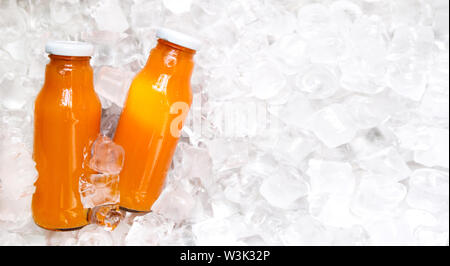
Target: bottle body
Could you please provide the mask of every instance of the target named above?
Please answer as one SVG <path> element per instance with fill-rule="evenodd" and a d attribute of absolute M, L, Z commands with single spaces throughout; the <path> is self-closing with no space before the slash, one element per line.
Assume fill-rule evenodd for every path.
<path fill-rule="evenodd" d="M 37 225 L 49 230 L 67 230 L 79 228 L 87 224 L 87 209 L 83 208 L 80 197 L 79 188 L 79 179 L 83 172 L 84 159 L 89 151 L 89 144 L 95 140 L 99 132 L 101 115 L 101 105 L 93 86 L 93 72 L 89 62 L 89 57 L 78 57 L 50 55 L 50 61 L 46 68 L 46 75 L 44 85 L 37 97 L 35 103 L 34 148 L 33 156 L 38 173 L 38 177 L 32 203 L 33 217 Z"/>
<path fill-rule="evenodd" d="M 190 86 L 190 78 L 193 68 L 193 57 L 194 51 L 160 39 L 157 45 L 151 52 L 146 65 L 143 69 L 134 79 L 130 87 L 127 98 L 117 128 L 114 138 L 115 142 L 123 147 L 125 151 L 125 159 L 124 166 L 120 175 L 119 185 L 120 193 L 120 206 L 128 210 L 145 212 L 149 211 L 161 192 L 179 137 L 179 133 L 192 101 L 192 94 Z"/>

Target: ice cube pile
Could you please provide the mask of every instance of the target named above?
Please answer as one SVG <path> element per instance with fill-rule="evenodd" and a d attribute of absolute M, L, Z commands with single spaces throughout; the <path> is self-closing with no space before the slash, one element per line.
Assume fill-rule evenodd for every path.
<path fill-rule="evenodd" d="M 0 245 L 202 245 L 223 244 L 248 245 L 449 245 L 449 4 L 447 0 L 278 0 L 186 0 L 182 1 L 156 0 L 44 1 L 2 0 L 0 9 Z M 204 42 L 195 58 L 196 65 L 192 82 L 194 102 L 175 154 L 163 193 L 149 214 L 139 216 L 129 213 L 112 233 L 92 224 L 76 232 L 45 232 L 32 222 L 30 205 L 37 173 L 32 158 L 33 101 L 42 85 L 47 60 L 43 45 L 50 39 L 78 40 L 94 42 L 96 49 L 92 62 L 95 71 L 95 86 L 103 104 L 102 133 L 112 137 L 130 79 L 145 64 L 149 51 L 155 45 L 154 32 L 159 25 L 195 35 Z M 117 167 L 106 162 L 99 167 Z"/>
<path fill-rule="evenodd" d="M 88 217 L 89 222 L 103 226 L 105 230 L 112 231 L 117 227 L 123 217 L 124 212 L 119 209 L 120 196 L 119 183 L 119 174 L 123 166 L 125 153 L 122 147 L 114 142 L 107 136 L 100 134 L 84 153 L 85 159 L 83 163 L 83 173 L 79 179 L 79 191 L 81 200 L 83 207 L 89 209 Z"/>

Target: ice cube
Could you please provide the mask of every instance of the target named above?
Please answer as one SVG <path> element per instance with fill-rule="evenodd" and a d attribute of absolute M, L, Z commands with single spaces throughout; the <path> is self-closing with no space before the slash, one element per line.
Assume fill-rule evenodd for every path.
<path fill-rule="evenodd" d="M 355 139 L 353 139 L 349 146 L 350 150 L 356 158 L 364 158 L 367 156 L 371 156 L 374 154 L 394 145 L 397 140 L 393 134 L 390 130 L 384 127 L 377 127 L 362 131 Z"/>
<path fill-rule="evenodd" d="M 308 99 L 303 95 L 299 93 L 294 93 L 290 98 L 287 103 L 278 108 L 269 107 L 269 112 L 275 112 L 275 115 L 281 119 L 285 123 L 288 125 L 298 129 L 305 128 L 307 122 L 313 115 L 315 111 L 314 107 Z"/>
<path fill-rule="evenodd" d="M 130 230 L 125 239 L 126 245 L 156 245 L 163 244 L 166 239 L 170 237 L 170 235 L 174 230 L 174 223 L 165 219 L 162 215 L 152 212 L 143 216 L 138 216 L 134 219 Z"/>
<path fill-rule="evenodd" d="M 354 137 L 356 133 L 356 130 L 354 122 L 348 111 L 346 109 L 344 105 L 340 104 L 332 104 L 316 112 L 312 117 L 309 122 L 309 127 L 320 140 L 326 145 L 331 148 L 350 142 Z"/>
<path fill-rule="evenodd" d="M 195 245 L 243 245 L 243 242 L 238 240 L 237 231 L 238 227 L 233 227 L 233 224 L 229 220 L 225 219 L 212 218 L 207 220 L 197 223 L 192 226 L 192 231 L 195 236 Z"/>
<path fill-rule="evenodd" d="M 82 203 L 85 208 L 92 208 L 96 206 L 104 205 L 109 204 L 115 204 L 119 202 L 120 197 L 118 185 L 119 185 L 119 176 L 112 174 L 91 174 L 86 177 L 82 176 L 79 181 L 79 189 Z"/>
<path fill-rule="evenodd" d="M 331 243 L 332 238 L 331 234 L 327 230 L 319 221 L 315 219 L 310 216 L 304 215 L 305 216 L 300 216 L 291 221 L 290 225 L 288 227 L 284 228 L 280 235 L 283 245 L 326 245 Z"/>
<path fill-rule="evenodd" d="M 376 94 L 381 92 L 385 87 L 385 82 L 386 62 L 382 60 L 375 60 L 372 62 L 368 62 L 354 56 L 352 57 L 342 60 L 339 65 L 341 72 L 341 85 L 344 89 L 358 93 L 369 94 Z"/>
<path fill-rule="evenodd" d="M 95 9 L 92 15 L 96 23 L 99 30 L 102 30 L 116 32 L 122 32 L 128 29 L 129 25 L 118 0 L 110 0 L 106 1 L 101 1 Z"/>
<path fill-rule="evenodd" d="M 426 145 L 419 148 L 414 151 L 414 161 L 429 167 L 438 166 L 449 168 L 449 129 L 433 128 L 427 128 L 427 134 L 429 138 L 427 140 Z"/>
<path fill-rule="evenodd" d="M 307 38 L 313 38 L 320 34 L 320 31 L 326 29 L 330 26 L 330 11 L 327 6 L 320 3 L 313 3 L 304 6 L 298 10 L 297 15 L 298 23 L 298 27 L 297 31 L 303 36 Z"/>
<path fill-rule="evenodd" d="M 396 246 L 399 245 L 411 245 L 414 241 L 414 237 L 410 229 L 403 220 L 395 217 L 391 218 L 378 219 L 374 221 L 368 222 L 365 227 L 369 236 L 371 245 L 385 245 L 383 246 L 392 245 Z"/>
<path fill-rule="evenodd" d="M 275 56 L 283 63 L 287 65 L 286 69 L 282 69 L 288 74 L 293 74 L 296 72 L 296 68 L 305 64 L 307 59 L 306 54 L 306 50 L 307 44 L 305 40 L 298 34 L 288 34 L 290 35 L 285 35 L 276 40 L 274 44 L 270 46 L 270 52 Z"/>
<path fill-rule="evenodd" d="M 346 0 L 333 1 L 330 5 L 330 9 L 334 25 L 338 30 L 344 34 L 348 32 L 353 24 L 359 17 L 363 15 L 363 12 L 359 4 Z"/>
<path fill-rule="evenodd" d="M 236 140 L 232 142 L 226 139 L 221 138 L 217 138 L 210 140 L 206 143 L 215 169 L 226 169 L 235 168 L 244 165 L 248 160 L 249 147 L 249 143 L 244 141 L 240 141 Z"/>
<path fill-rule="evenodd" d="M 385 35 L 387 34 L 384 25 L 378 21 L 374 17 L 362 16 L 353 22 L 353 25 L 346 40 L 348 43 L 348 54 L 338 63 L 342 72 L 341 84 L 345 89 L 366 94 L 376 94 L 383 90 L 385 86 L 385 76 L 387 69 L 387 62 L 386 57 L 388 50 Z"/>
<path fill-rule="evenodd" d="M 255 68 L 250 70 L 249 77 L 252 81 L 251 82 L 252 91 L 256 98 L 261 99 L 268 99 L 274 96 L 281 90 L 286 86 L 286 79 L 284 75 L 279 68 L 275 62 L 270 62 L 262 62 L 256 65 Z"/>
<path fill-rule="evenodd" d="M 402 184 L 394 181 L 388 177 L 380 175 L 373 175 L 369 174 L 362 177 L 357 189 L 356 195 L 352 205 L 353 212 L 360 216 L 367 217 L 376 217 L 390 212 L 399 205 L 401 201 L 405 198 L 407 191 L 406 187 Z"/>
<path fill-rule="evenodd" d="M 405 161 L 399 153 L 392 147 L 388 147 L 372 154 L 368 154 L 367 156 L 361 157 L 358 163 L 363 169 L 372 171 L 374 173 L 386 176 L 392 177 L 398 181 L 402 180 L 406 178 L 410 175 L 411 171 L 409 167 Z"/>
<path fill-rule="evenodd" d="M 309 187 L 308 183 L 303 180 L 303 179 L 295 169 L 284 170 L 280 169 L 280 170 L 274 173 L 269 177 L 264 180 L 259 190 L 262 196 L 272 205 L 279 208 L 286 209 L 295 208 L 294 201 L 308 194 Z"/>
<path fill-rule="evenodd" d="M 362 129 L 366 129 L 378 126 L 380 124 L 385 121 L 390 117 L 390 113 L 395 111 L 396 107 L 395 102 L 385 97 L 378 97 L 374 96 L 368 97 L 359 95 L 355 95 L 346 99 L 344 103 L 349 111 L 358 128 Z"/>
<path fill-rule="evenodd" d="M 110 104 L 112 105 L 107 108 L 102 110 L 101 129 L 101 134 L 110 138 L 113 138 L 119 119 L 122 109 L 115 104 Z"/>
<path fill-rule="evenodd" d="M 79 0 L 71 0 L 67 1 L 63 0 L 58 0 L 50 2 L 50 11 L 52 21 L 56 23 L 57 24 L 63 24 L 71 20 L 71 19 L 77 12 L 80 5 Z"/>
<path fill-rule="evenodd" d="M 173 0 L 163 0 L 163 3 L 165 7 L 175 14 L 181 14 L 189 11 L 191 7 L 192 1 L 193 0 L 185 0 L 181 1 Z"/>
<path fill-rule="evenodd" d="M 94 207 L 89 210 L 88 219 L 91 224 L 96 224 L 101 226 L 106 231 L 113 231 L 118 226 L 125 215 L 125 212 L 119 208 L 118 204 L 108 204 L 106 205 L 98 205 Z M 115 202 L 118 203 L 118 201 Z"/>
<path fill-rule="evenodd" d="M 14 41 L 22 37 L 26 30 L 27 26 L 27 14 L 23 8 L 18 7 L 15 1 L 9 1 L 8 7 L 2 8 L 0 10 L 0 43 L 4 44 L 10 42 Z"/>
<path fill-rule="evenodd" d="M 46 233 L 47 243 L 48 245 L 55 246 L 75 246 L 77 243 L 77 238 L 79 231 L 63 231 L 59 232 L 55 231 L 51 231 Z"/>
<path fill-rule="evenodd" d="M 196 148 L 188 145 L 179 144 L 179 148 L 182 149 L 182 159 L 180 167 L 181 172 L 182 176 L 189 177 L 199 177 L 202 181 L 206 181 L 211 178 L 212 168 L 212 160 L 209 152 L 205 149 Z"/>
<path fill-rule="evenodd" d="M 95 89 L 97 93 L 121 107 L 123 107 L 126 97 L 134 75 L 132 72 L 125 71 L 120 69 L 107 66 L 102 66 L 95 74 Z"/>
<path fill-rule="evenodd" d="M 299 166 L 304 159 L 317 148 L 318 144 L 316 140 L 311 136 L 306 135 L 308 134 L 303 134 L 293 131 L 286 134 L 280 134 L 273 148 L 273 152 L 276 158 L 287 162 L 294 166 Z"/>
<path fill-rule="evenodd" d="M 420 106 L 419 111 L 421 115 L 430 119 L 436 121 L 436 126 L 443 126 L 448 124 L 449 118 L 448 105 L 449 107 L 449 98 L 448 91 L 445 86 L 429 85 L 426 92 L 422 98 Z"/>
<path fill-rule="evenodd" d="M 334 229 L 333 232 L 334 237 L 332 245 L 335 246 L 359 246 L 368 245 L 369 241 L 369 238 L 366 231 L 363 226 L 359 225 L 356 225 L 349 228 L 342 228 Z"/>
<path fill-rule="evenodd" d="M 82 246 L 109 246 L 113 244 L 113 241 L 109 232 L 107 232 L 100 227 L 93 225 L 88 225 L 81 229 L 79 233 L 77 245 Z"/>
<path fill-rule="evenodd" d="M 152 207 L 152 211 L 153 211 L 177 223 L 187 219 L 192 215 L 192 211 L 194 207 L 194 200 L 190 194 L 180 188 L 176 188 L 176 189 L 168 191 L 165 189 L 158 199 Z"/>
<path fill-rule="evenodd" d="M 304 67 L 303 70 L 296 77 L 296 85 L 298 89 L 306 94 L 308 98 L 313 99 L 322 99 L 327 98 L 331 96 L 337 91 L 338 87 L 338 77 L 336 74 L 336 69 L 325 65 L 314 64 Z"/>
<path fill-rule="evenodd" d="M 22 89 L 18 89 L 23 86 L 20 81 L 17 77 L 12 76 L 10 77 L 5 77 L 0 83 L 0 105 L 13 110 L 17 110 L 23 108 L 27 101 L 30 97 L 30 89 L 24 86 Z"/>
<path fill-rule="evenodd" d="M 2 246 L 23 246 L 27 244 L 24 238 L 18 233 L 12 232 L 7 231 L 9 230 L 0 229 L 0 242 Z"/>
<path fill-rule="evenodd" d="M 448 172 L 431 169 L 423 168 L 414 171 L 409 180 L 409 190 L 405 201 L 412 207 L 428 211 L 434 213 L 446 210 L 448 213 L 449 201 L 449 191 L 448 187 L 449 179 Z"/>
<path fill-rule="evenodd" d="M 352 171 L 352 166 L 348 163 L 333 161 L 325 161 L 317 159 L 309 159 L 309 166 L 306 173 L 310 178 L 311 190 L 311 194 L 350 194 L 353 192 L 355 184 L 355 178 Z"/>
<path fill-rule="evenodd" d="M 125 152 L 123 148 L 119 145 L 115 143 L 108 137 L 100 135 L 95 141 L 92 146 L 92 157 L 89 161 L 89 167 L 92 169 L 101 173 L 115 175 L 119 174 L 122 169 L 124 161 Z"/>
<path fill-rule="evenodd" d="M 163 15 L 162 4 L 159 2 L 151 2 L 143 0 L 138 0 L 140 1 L 136 1 L 135 0 L 130 12 L 131 24 L 134 29 L 147 28 L 153 28 L 163 24 L 164 17 Z"/>
<path fill-rule="evenodd" d="M 423 71 L 423 68 L 414 62 L 413 62 L 408 58 L 404 58 L 406 59 L 401 59 L 391 65 L 391 69 L 389 75 L 389 84 L 392 89 L 397 93 L 402 96 L 415 101 L 419 101 L 422 97 L 426 89 L 427 81 L 427 73 Z"/>
<path fill-rule="evenodd" d="M 35 163 L 32 159 L 31 152 L 25 148 L 23 143 L 7 143 L 8 147 L 4 146 L 0 144 L 0 159 L 2 162 L 0 169 L 0 191 L 2 191 L 1 195 L 8 198 L 13 201 L 32 196 L 35 190 L 34 184 L 37 179 L 38 174 L 35 168 Z M 15 175 L 11 174 L 15 172 Z"/>
<path fill-rule="evenodd" d="M 351 195 L 347 193 L 342 194 L 332 193 L 334 194 L 325 193 L 320 194 L 313 194 L 308 197 L 308 207 L 310 214 L 324 225 L 329 226 L 344 228 L 348 228 L 353 226 L 358 223 L 357 218 L 350 212 L 351 200 Z"/>

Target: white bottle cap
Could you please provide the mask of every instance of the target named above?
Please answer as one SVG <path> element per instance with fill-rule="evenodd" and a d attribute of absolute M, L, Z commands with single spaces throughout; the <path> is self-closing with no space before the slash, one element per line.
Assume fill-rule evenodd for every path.
<path fill-rule="evenodd" d="M 170 29 L 164 28 L 158 28 L 156 33 L 156 37 L 162 39 L 166 40 L 173 43 L 193 50 L 198 50 L 200 47 L 200 41 L 190 36 Z"/>
<path fill-rule="evenodd" d="M 92 56 L 94 51 L 94 48 L 92 44 L 83 42 L 73 41 L 50 41 L 46 44 L 45 49 L 45 51 L 50 54 L 66 56 Z"/>

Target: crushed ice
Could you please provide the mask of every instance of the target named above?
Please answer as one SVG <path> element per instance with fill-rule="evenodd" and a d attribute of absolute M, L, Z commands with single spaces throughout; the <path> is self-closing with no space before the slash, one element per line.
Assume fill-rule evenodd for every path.
<path fill-rule="evenodd" d="M 447 0 L 345 0 L 331 1 L 283 0 L 279 1 L 153 0 L 99 1 L 71 0 L 33 1 L 0 1 L 0 245 L 198 245 L 219 244 L 252 245 L 278 244 L 291 245 L 362 245 L 401 244 L 449 245 L 449 152 L 448 148 L 449 134 L 449 9 Z M 149 51 L 155 45 L 154 34 L 157 26 L 163 26 L 189 33 L 202 39 L 203 46 L 196 56 L 196 66 L 192 82 L 194 102 L 176 152 L 164 191 L 150 213 L 142 216 L 127 214 L 115 230 L 110 232 L 96 225 L 90 225 L 77 232 L 46 232 L 33 224 L 30 205 L 37 173 L 32 159 L 33 101 L 42 85 L 46 60 L 44 45 L 48 39 L 82 40 L 94 43 L 97 51 L 91 62 L 95 70 L 95 86 L 103 104 L 102 133 L 112 138 L 131 77 L 145 64 Z M 93 159 L 91 166 L 96 169 L 116 172 L 119 166 Z M 108 177 L 94 175 L 91 182 L 107 182 Z M 112 147 L 107 144 L 96 148 L 104 154 Z"/>

